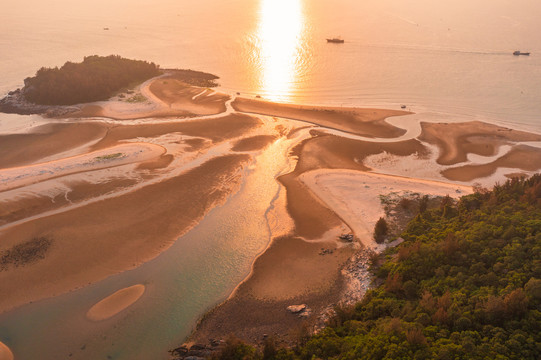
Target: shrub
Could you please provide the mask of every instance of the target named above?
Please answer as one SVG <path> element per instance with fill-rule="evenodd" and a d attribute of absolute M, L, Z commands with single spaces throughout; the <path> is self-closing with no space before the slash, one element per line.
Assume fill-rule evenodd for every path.
<path fill-rule="evenodd" d="M 383 217 L 380 217 L 375 226 L 374 231 L 374 239 L 375 239 L 377 243 L 381 243 L 384 241 L 389 229 L 387 222 Z"/>

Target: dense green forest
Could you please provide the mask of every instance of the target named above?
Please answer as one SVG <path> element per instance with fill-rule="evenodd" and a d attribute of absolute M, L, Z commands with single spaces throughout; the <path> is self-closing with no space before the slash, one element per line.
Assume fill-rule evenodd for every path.
<path fill-rule="evenodd" d="M 526 180 L 511 180 L 504 184 L 495 186 L 492 191 L 480 190 L 455 202 L 445 197 L 439 208 L 423 211 L 411 221 L 402 236 L 406 241 L 396 248 L 387 250 L 383 263 L 375 267 L 374 271 L 380 285 L 367 293 L 363 300 L 354 307 L 337 309 L 337 313 L 326 328 L 318 334 L 302 341 L 293 349 L 279 349 L 269 340 L 264 349 L 258 350 L 231 338 L 224 349 L 214 358 L 229 359 L 486 359 L 541 359 L 541 174 Z"/>
<path fill-rule="evenodd" d="M 91 56 L 85 57 L 82 63 L 67 62 L 60 68 L 42 68 L 36 72 L 36 76 L 25 79 L 23 93 L 25 98 L 30 102 L 43 105 L 70 105 L 80 103 L 104 100 L 108 99 L 121 89 L 130 85 L 144 81 L 160 74 L 159 67 L 153 63 L 137 60 L 126 59 L 116 55 L 106 56 Z"/>

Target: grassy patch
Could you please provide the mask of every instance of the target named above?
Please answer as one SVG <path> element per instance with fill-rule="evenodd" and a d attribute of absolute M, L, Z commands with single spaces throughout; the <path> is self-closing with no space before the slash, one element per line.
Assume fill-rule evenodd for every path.
<path fill-rule="evenodd" d="M 129 103 L 140 103 L 148 101 L 146 100 L 148 99 L 144 96 L 140 94 L 137 94 L 131 97 L 126 100 Z"/>
<path fill-rule="evenodd" d="M 0 253 L 0 271 L 6 270 L 11 266 L 17 267 L 29 264 L 45 258 L 45 254 L 50 248 L 53 241 L 45 237 L 36 237 L 26 242 L 16 245 L 11 248 Z"/>
<path fill-rule="evenodd" d="M 95 160 L 98 161 L 104 161 L 116 159 L 123 157 L 125 155 L 122 153 L 113 153 L 115 154 L 110 154 L 96 157 Z"/>

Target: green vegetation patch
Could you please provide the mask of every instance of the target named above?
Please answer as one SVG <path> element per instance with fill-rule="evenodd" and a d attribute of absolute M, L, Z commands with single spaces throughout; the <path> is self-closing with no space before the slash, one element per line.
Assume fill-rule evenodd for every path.
<path fill-rule="evenodd" d="M 170 73 L 170 78 L 176 79 L 193 86 L 203 87 L 210 88 L 215 87 L 219 85 L 216 81 L 219 77 L 213 74 L 187 69 L 168 69 L 167 72 Z"/>
<path fill-rule="evenodd" d="M 24 80 L 25 85 L 22 91 L 25 99 L 32 103 L 44 105 L 69 105 L 97 101 L 106 100 L 122 89 L 134 83 L 140 83 L 161 74 L 159 67 L 155 64 L 144 61 L 127 59 L 114 55 L 104 57 L 96 55 L 85 57 L 82 63 L 66 62 L 61 68 L 41 68 L 34 77 L 30 77 Z"/>
<path fill-rule="evenodd" d="M 494 187 L 492 191 L 480 190 L 455 202 L 443 197 L 439 207 L 423 211 L 416 216 L 401 235 L 406 241 L 399 246 L 387 251 L 383 265 L 374 270 L 380 285 L 367 293 L 363 300 L 352 308 L 340 311 L 324 330 L 299 345 L 291 351 L 281 350 L 266 359 L 478 359 L 541 359 L 541 174 L 526 180 L 515 179 Z M 262 352 L 251 353 L 244 348 L 244 358 L 264 358 Z"/>
<path fill-rule="evenodd" d="M 36 237 L 26 242 L 16 245 L 11 248 L 0 253 L 0 271 L 6 270 L 11 266 L 18 267 L 33 263 L 44 258 L 46 253 L 52 244 L 52 240 L 45 237 Z"/>
<path fill-rule="evenodd" d="M 141 94 L 138 94 L 126 99 L 126 102 L 131 103 L 139 103 L 146 102 L 147 100 L 147 98 Z"/>
<path fill-rule="evenodd" d="M 95 157 L 96 162 L 97 161 L 104 161 L 116 159 L 123 157 L 124 157 L 124 154 L 122 153 L 113 153 L 115 154 L 111 154 Z"/>

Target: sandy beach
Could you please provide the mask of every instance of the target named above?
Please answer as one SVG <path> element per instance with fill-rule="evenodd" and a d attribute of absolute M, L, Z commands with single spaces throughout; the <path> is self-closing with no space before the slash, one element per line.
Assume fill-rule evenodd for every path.
<path fill-rule="evenodd" d="M 273 232 L 267 248 L 255 259 L 249 275 L 222 304 L 206 314 L 189 341 L 200 343 L 226 338 L 231 332 L 250 342 L 259 343 L 266 334 L 275 334 L 282 342 L 291 343 L 303 330 L 318 325 L 331 307 L 343 301 L 352 281 L 343 270 L 364 256 L 363 289 L 369 285 L 366 269 L 366 250 L 382 251 L 387 245 L 377 245 L 371 236 L 376 219 L 385 215 L 380 196 L 411 194 L 458 197 L 472 192 L 472 184 L 505 180 L 505 174 L 529 174 L 541 170 L 541 135 L 478 122 L 417 124 L 423 129 L 419 136 L 399 140 L 411 126 L 408 111 L 301 106 L 246 99 L 187 84 L 173 77 L 163 76 L 144 82 L 137 90 L 138 101 L 130 102 L 119 99 L 85 105 L 67 118 L 53 120 L 26 133 L 0 135 L 0 293 L 0 314 L 28 303 L 70 292 L 150 261 L 169 248 L 178 239 L 200 222 L 212 209 L 225 204 L 230 196 L 240 191 L 249 172 L 262 165 L 256 158 L 280 140 L 291 143 L 288 158 L 280 160 L 291 165 L 275 178 L 284 192 L 274 211 L 279 214 L 275 223 L 288 224 Z M 94 322 L 112 318 L 148 293 L 141 284 L 107 296 L 82 314 Z M 7 348 L 0 342 L 0 359 L 11 359 Z M 338 237 L 351 232 L 354 242 L 344 242 Z M 297 313 L 286 310 L 291 305 L 306 305 Z M 385 120 L 393 116 L 393 125 Z"/>

